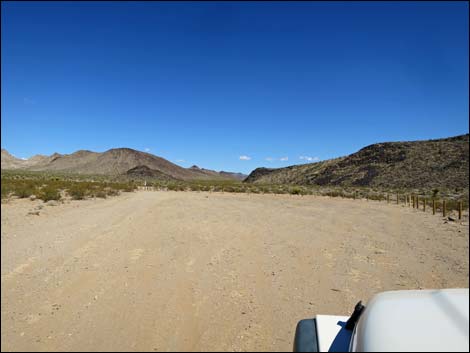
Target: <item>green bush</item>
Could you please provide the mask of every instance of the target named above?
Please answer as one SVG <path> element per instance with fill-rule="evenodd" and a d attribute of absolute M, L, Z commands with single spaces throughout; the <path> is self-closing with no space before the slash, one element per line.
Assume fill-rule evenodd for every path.
<path fill-rule="evenodd" d="M 84 186 L 79 184 L 74 184 L 76 185 L 71 186 L 67 191 L 71 198 L 75 200 L 81 200 L 85 198 L 87 194 Z"/>
<path fill-rule="evenodd" d="M 177 188 L 176 184 L 168 184 L 167 187 L 168 190 L 175 191 Z"/>
<path fill-rule="evenodd" d="M 302 195 L 304 194 L 303 190 L 299 187 L 293 187 L 290 191 L 291 194 L 296 195 Z"/>
<path fill-rule="evenodd" d="M 9 183 L 5 181 L 2 180 L 1 187 L 1 198 L 4 199 L 10 196 L 11 193 L 13 192 L 11 183 Z"/>
<path fill-rule="evenodd" d="M 199 185 L 191 184 L 190 186 L 189 184 L 189 189 L 192 191 L 199 191 L 201 190 L 201 186 Z"/>
<path fill-rule="evenodd" d="M 36 191 L 34 187 L 30 185 L 26 184 L 21 184 L 16 187 L 14 194 L 20 198 L 25 198 L 29 197 L 34 194 L 35 194 Z"/>
<path fill-rule="evenodd" d="M 43 187 L 38 194 L 37 197 L 45 202 L 49 201 L 50 200 L 60 200 L 61 196 L 59 190 L 52 186 L 48 185 L 44 187 Z"/>
<path fill-rule="evenodd" d="M 236 192 L 236 189 L 234 187 L 230 186 L 224 186 L 223 189 L 224 192 Z"/>

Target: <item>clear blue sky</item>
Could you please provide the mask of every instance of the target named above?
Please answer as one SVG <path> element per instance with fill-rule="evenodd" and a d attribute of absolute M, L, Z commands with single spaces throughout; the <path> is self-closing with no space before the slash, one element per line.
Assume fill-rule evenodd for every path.
<path fill-rule="evenodd" d="M 248 172 L 259 166 L 277 167 L 306 162 L 302 157 L 325 159 L 350 154 L 371 143 L 448 137 L 468 132 L 469 94 L 468 2 L 375 3 L 265 2 L 214 3 L 110 2 L 2 2 L 1 33 L 1 145 L 17 157 L 29 157 L 35 154 L 71 153 L 79 149 L 102 151 L 117 147 L 128 147 L 153 153 L 185 167 L 195 164 L 210 169 Z"/>

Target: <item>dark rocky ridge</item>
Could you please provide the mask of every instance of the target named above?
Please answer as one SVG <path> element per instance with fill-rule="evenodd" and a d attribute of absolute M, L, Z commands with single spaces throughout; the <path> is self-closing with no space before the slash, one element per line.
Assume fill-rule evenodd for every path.
<path fill-rule="evenodd" d="M 310 185 L 370 186 L 388 188 L 420 188 L 424 187 L 469 188 L 469 134 L 448 138 L 423 141 L 378 143 L 363 148 L 357 152 L 345 157 L 319 162 L 276 169 L 260 168 L 253 171 L 245 181 L 255 183 L 282 183 Z"/>

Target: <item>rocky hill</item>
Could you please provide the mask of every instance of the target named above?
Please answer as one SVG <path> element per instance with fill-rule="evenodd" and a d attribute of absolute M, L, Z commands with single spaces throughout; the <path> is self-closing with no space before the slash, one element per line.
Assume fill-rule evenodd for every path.
<path fill-rule="evenodd" d="M 377 143 L 366 147 L 348 156 L 315 163 L 291 166 L 277 169 L 258 168 L 248 176 L 245 182 L 262 183 L 317 185 L 366 186 L 389 188 L 431 188 L 435 187 L 456 188 L 469 188 L 469 134 L 448 138 L 422 141 Z"/>
<path fill-rule="evenodd" d="M 84 150 L 80 150 L 70 154 L 60 154 L 56 153 L 50 156 L 35 156 L 27 160 L 17 159 L 2 148 L 1 163 L 1 169 L 20 169 L 36 171 L 56 171 L 83 174 L 121 175 L 138 166 L 144 166 L 151 170 L 159 172 L 170 178 L 182 180 L 213 179 L 228 179 L 235 180 L 236 178 L 213 171 L 201 168 L 184 168 L 172 163 L 165 159 L 152 154 L 135 150 L 128 148 L 115 148 L 101 153 Z"/>
<path fill-rule="evenodd" d="M 11 155 L 7 150 L 3 149 L 1 149 L 1 168 L 4 169 L 15 169 L 19 168 L 24 165 L 24 161 Z"/>
<path fill-rule="evenodd" d="M 150 168 L 144 165 L 140 165 L 138 166 L 133 168 L 129 170 L 125 173 L 126 175 L 127 176 L 133 179 L 154 179 L 163 180 L 167 181 L 176 180 L 176 179 L 160 171 L 154 169 L 150 169 Z"/>

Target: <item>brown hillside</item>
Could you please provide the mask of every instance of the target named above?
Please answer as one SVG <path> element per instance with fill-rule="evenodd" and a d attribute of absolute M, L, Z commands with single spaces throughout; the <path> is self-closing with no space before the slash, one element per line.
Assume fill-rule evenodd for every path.
<path fill-rule="evenodd" d="M 4 169 L 16 169 L 20 168 L 24 165 L 24 161 L 11 155 L 7 150 L 3 149 L 1 149 L 1 168 Z"/>
<path fill-rule="evenodd" d="M 245 181 L 256 183 L 281 183 L 323 185 L 362 186 L 369 186 L 389 188 L 418 188 L 425 187 L 468 188 L 469 182 L 469 134 L 449 138 L 423 141 L 378 143 L 366 147 L 348 156 L 321 162 L 276 169 L 259 168 L 252 172 Z"/>
<path fill-rule="evenodd" d="M 69 155 L 62 156 L 45 165 L 29 168 L 32 170 L 65 171 L 83 174 L 93 174 L 120 175 L 135 167 L 144 165 L 151 169 L 159 171 L 174 178 L 181 179 L 186 179 L 199 178 L 200 174 L 188 170 L 178 166 L 160 157 L 144 152 L 138 151 L 128 148 L 115 148 L 101 153 L 86 151 L 78 151 Z"/>
<path fill-rule="evenodd" d="M 152 154 L 135 150 L 128 148 L 117 148 L 101 153 L 84 150 L 80 150 L 70 154 L 63 155 L 56 153 L 50 156 L 35 156 L 27 160 L 21 160 L 10 155 L 7 151 L 2 149 L 2 169 L 22 169 L 34 171 L 52 171 L 69 172 L 81 174 L 90 174 L 121 175 L 134 168 L 140 166 L 145 166 L 151 170 L 158 172 L 171 178 L 183 180 L 206 179 L 237 179 L 233 176 L 219 174 L 218 172 L 201 168 L 184 168 L 172 163 L 165 159 Z"/>

